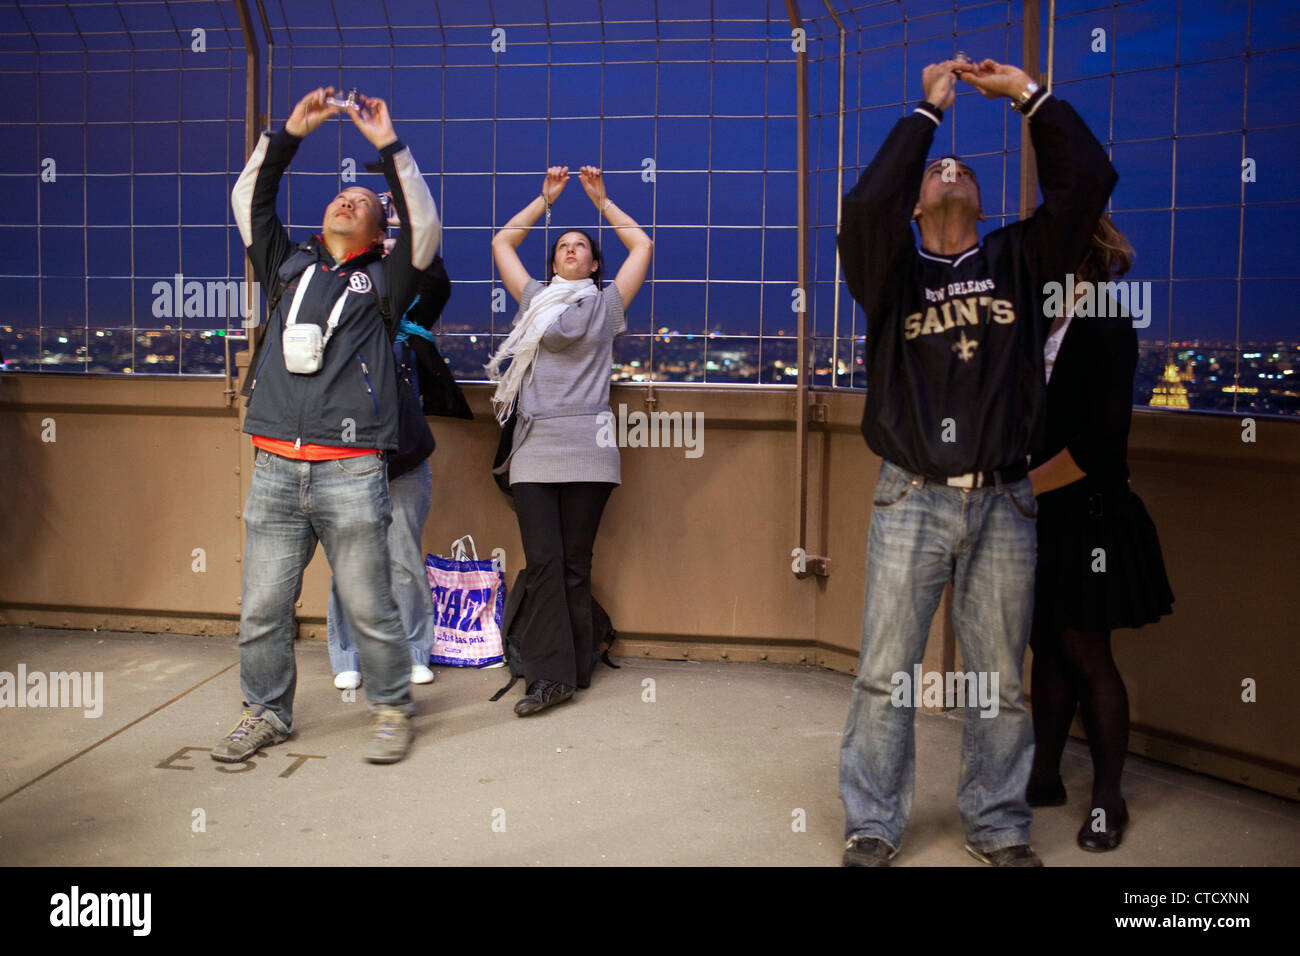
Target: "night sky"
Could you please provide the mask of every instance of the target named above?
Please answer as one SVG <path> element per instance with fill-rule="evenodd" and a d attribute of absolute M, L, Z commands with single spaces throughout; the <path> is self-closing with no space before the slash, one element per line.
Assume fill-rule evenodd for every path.
<path fill-rule="evenodd" d="M 277 129 L 298 97 L 318 85 L 354 86 L 389 100 L 397 129 L 427 177 L 445 223 L 444 256 L 457 288 L 443 322 L 463 331 L 498 331 L 511 315 L 491 313 L 491 232 L 537 193 L 547 164 L 602 164 L 613 196 L 656 240 L 653 277 L 628 315 L 634 336 L 662 328 L 686 334 L 795 335 L 791 295 L 796 284 L 795 61 L 783 4 L 751 0 L 706 4 L 681 0 L 548 0 L 549 30 L 537 2 L 492 3 L 507 49 L 494 52 L 486 5 L 478 2 L 329 4 L 272 0 L 266 7 L 274 41 L 271 120 Z M 3 207 L 0 325 L 19 330 L 161 329 L 151 310 L 157 280 L 241 277 L 243 258 L 228 199 L 243 161 L 243 42 L 233 3 L 21 4 L 0 6 L 0 61 L 9 107 L 0 130 L 0 203 Z M 1153 318 L 1143 343 L 1196 339 L 1228 343 L 1300 339 L 1293 307 L 1300 285 L 1292 220 L 1300 197 L 1293 79 L 1300 71 L 1300 15 L 1291 3 L 1154 0 L 1116 5 L 1058 1 L 1054 91 L 1075 106 L 1110 151 L 1121 178 L 1111 208 L 1138 252 L 1132 279 L 1153 281 Z M 1020 63 L 1020 3 L 849 3 L 833 3 L 849 30 L 843 188 L 849 188 L 893 122 L 921 98 L 920 68 L 955 51 Z M 832 335 L 838 37 L 822 3 L 805 2 L 810 68 L 814 277 L 810 305 L 815 335 Z M 964 92 L 938 132 L 935 152 L 963 154 L 979 177 L 990 230 L 1018 214 L 1019 117 L 972 91 Z M 355 160 L 360 184 L 377 185 L 380 178 L 359 170 L 374 151 L 345 119 L 309 136 L 282 188 L 281 211 L 296 239 L 316 230 L 346 158 Z M 553 227 L 596 225 L 596 212 L 574 180 L 553 212 Z M 862 335 L 864 319 L 841 282 L 840 338 Z M 541 274 L 545 238 L 540 224 L 521 249 L 526 264 Z M 600 237 L 616 268 L 623 249 L 607 228 Z M 222 319 L 190 319 L 185 329 L 228 328 Z M 1254 159 L 1255 182 L 1242 183 L 1242 158 Z M 0 347 L 12 355 L 14 333 L 0 331 Z M 193 29 L 204 29 L 205 51 L 193 50 Z M 40 178 L 52 157 L 58 178 Z M 1092 51 L 1101 28 L 1106 52 Z"/>

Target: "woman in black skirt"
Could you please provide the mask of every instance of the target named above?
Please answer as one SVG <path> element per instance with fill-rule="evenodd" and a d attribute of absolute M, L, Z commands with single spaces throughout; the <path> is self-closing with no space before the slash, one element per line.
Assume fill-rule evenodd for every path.
<path fill-rule="evenodd" d="M 1032 644 L 1032 710 L 1036 747 L 1027 796 L 1030 806 L 1063 806 L 1067 797 L 1059 772 L 1060 760 L 1076 708 L 1081 710 L 1094 768 L 1091 808 L 1076 839 L 1084 850 L 1105 851 L 1118 847 L 1130 818 L 1119 787 L 1129 734 L 1129 698 L 1109 647 L 1112 629 L 1139 627 L 1171 612 L 1173 600 L 1155 528 L 1141 500 L 1130 488 L 1126 458 L 1138 340 L 1127 315 L 1104 318 L 1077 297 L 1054 323 L 1045 348 L 1048 379 L 1047 430 L 1043 450 L 1031 463 L 1030 478 L 1038 499 L 1038 556 Z M 1113 281 L 1131 267 L 1133 249 L 1104 214 L 1083 263 L 1076 272 L 1076 283 Z M 1107 303 L 1110 316 L 1119 310 Z"/>

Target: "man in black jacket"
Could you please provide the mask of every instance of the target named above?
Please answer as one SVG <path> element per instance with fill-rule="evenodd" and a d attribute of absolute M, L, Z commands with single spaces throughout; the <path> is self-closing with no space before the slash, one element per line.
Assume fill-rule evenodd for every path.
<path fill-rule="evenodd" d="M 898 851 L 910 814 L 914 771 L 913 716 L 926 684 L 925 701 L 966 707 L 958 801 L 968 850 L 981 861 L 998 865 L 1042 865 L 1028 844 L 1031 814 L 1024 795 L 1032 758 L 1032 728 L 1020 679 L 1031 614 L 1036 550 L 1036 504 L 1027 475 L 1027 458 L 1039 438 L 1044 408 L 1043 343 L 1050 320 L 1042 308 L 1044 286 L 1079 261 L 1117 178 L 1103 149 L 1074 111 L 1010 65 L 953 60 L 928 66 L 921 77 L 926 101 L 896 124 L 844 203 L 839 245 L 849 289 L 867 314 L 867 393 L 862 430 L 870 448 L 883 459 L 874 497 L 867 549 L 867 581 L 860 660 L 841 752 L 840 789 L 846 812 L 846 865 L 885 865 Z M 980 244 L 976 225 L 984 216 L 971 170 L 953 156 L 925 162 L 943 112 L 954 103 L 957 74 L 989 96 L 1005 96 L 1029 119 L 1044 201 L 1030 219 L 995 230 Z M 947 581 L 953 581 L 952 622 L 967 673 L 926 677 L 919 672 L 931 620 Z M 916 245 L 909 220 L 918 223 L 922 245 Z"/>
<path fill-rule="evenodd" d="M 289 736 L 296 679 L 292 622 L 304 570 L 320 540 L 339 586 L 339 598 L 352 623 L 373 716 L 373 736 L 364 756 L 375 763 L 400 761 L 410 747 L 412 705 L 406 639 L 390 588 L 386 538 L 391 514 L 384 459 L 398 447 L 397 388 L 391 337 L 436 252 L 441 233 L 436 207 L 410 151 L 398 140 L 384 100 L 366 97 L 345 112 L 376 149 L 403 224 L 391 254 L 383 257 L 384 218 L 377 195 L 362 186 L 343 189 L 327 207 L 321 233 L 298 245 L 292 243 L 275 210 L 279 182 L 303 137 L 342 109 L 327 102 L 334 89 L 323 87 L 302 98 L 280 132 L 263 135 L 233 191 L 232 207 L 253 268 L 274 305 L 243 391 L 248 398 L 244 429 L 258 449 L 246 507 L 239 648 L 245 709 L 239 724 L 211 752 L 216 761 L 237 762 Z"/>

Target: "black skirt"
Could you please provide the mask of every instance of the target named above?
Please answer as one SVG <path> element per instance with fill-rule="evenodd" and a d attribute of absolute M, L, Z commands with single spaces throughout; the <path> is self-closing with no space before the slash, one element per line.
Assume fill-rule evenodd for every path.
<path fill-rule="evenodd" d="M 1102 489 L 1084 480 L 1040 496 L 1037 526 L 1038 552 L 1035 594 L 1034 634 L 1057 633 L 1065 627 L 1092 632 L 1141 627 L 1171 613 L 1174 596 L 1170 588 L 1156 529 L 1141 499 L 1125 484 Z"/>

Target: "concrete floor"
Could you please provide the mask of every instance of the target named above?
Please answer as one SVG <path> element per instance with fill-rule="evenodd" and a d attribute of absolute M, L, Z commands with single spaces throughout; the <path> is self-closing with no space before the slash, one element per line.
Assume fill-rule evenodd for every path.
<path fill-rule="evenodd" d="M 62 708 L 0 709 L 0 865 L 338 865 L 577 864 L 838 865 L 844 816 L 838 795 L 836 760 L 852 678 L 825 670 L 771 665 L 623 660 L 621 670 L 600 668 L 592 688 L 554 711 L 523 721 L 511 712 L 520 688 L 495 705 L 487 698 L 508 679 L 505 671 L 438 669 L 438 683 L 415 688 L 417 741 L 408 760 L 393 766 L 370 766 L 360 757 L 369 732 L 363 693 L 350 703 L 332 685 L 325 644 L 300 641 L 294 736 L 245 767 L 218 765 L 203 751 L 234 727 L 240 708 L 238 653 L 233 641 L 164 635 L 0 628 L 0 672 L 103 671 L 103 716 Z M 1124 788 L 1134 822 L 1119 851 L 1088 855 L 1073 843 L 1089 797 L 1090 767 L 1086 747 L 1072 739 L 1062 766 L 1071 804 L 1037 812 L 1032 842 L 1048 866 L 1264 866 L 1300 864 L 1300 804 L 1131 756 Z M 961 722 L 947 715 L 923 713 L 917 719 L 917 793 L 907 838 L 895 866 L 979 866 L 963 852 L 955 795 Z"/>

